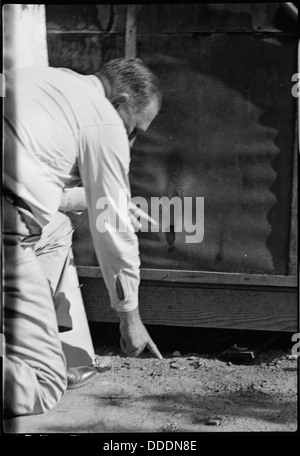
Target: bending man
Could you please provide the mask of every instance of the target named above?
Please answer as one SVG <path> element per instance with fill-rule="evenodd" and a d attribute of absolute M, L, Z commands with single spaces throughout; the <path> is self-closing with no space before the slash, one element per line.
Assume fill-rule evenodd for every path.
<path fill-rule="evenodd" d="M 134 229 L 127 218 L 131 217 L 116 204 L 122 191 L 130 202 L 130 190 L 128 176 L 130 161 L 130 148 L 137 134 L 146 130 L 160 109 L 161 99 L 156 78 L 139 59 L 116 59 L 106 64 L 98 75 L 84 76 L 67 69 L 47 68 L 26 68 L 7 72 L 4 125 L 5 129 L 4 158 L 4 220 L 3 229 L 4 251 L 4 331 L 6 339 L 6 355 L 4 359 L 4 407 L 6 415 L 21 415 L 42 413 L 51 408 L 58 402 L 67 386 L 67 369 L 58 334 L 58 327 L 50 282 L 37 258 L 35 247 L 47 226 L 56 217 L 61 204 L 64 189 L 75 187 L 80 183 L 84 186 L 91 233 L 96 254 L 110 297 L 111 304 L 119 316 L 123 350 L 130 356 L 137 356 L 146 346 L 157 358 L 161 356 L 140 318 L 138 307 L 139 271 L 140 264 L 138 242 Z M 110 201 L 110 216 L 99 223 L 99 208 L 104 200 Z M 116 229 L 111 221 L 116 221 L 123 229 Z"/>

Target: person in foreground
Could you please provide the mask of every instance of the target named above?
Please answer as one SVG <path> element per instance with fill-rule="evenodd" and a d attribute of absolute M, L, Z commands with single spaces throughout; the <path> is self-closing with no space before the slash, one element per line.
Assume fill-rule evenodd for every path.
<path fill-rule="evenodd" d="M 140 261 L 137 237 L 132 222 L 132 213 L 118 206 L 120 191 L 130 206 L 130 189 L 128 177 L 130 161 L 130 148 L 136 136 L 148 128 L 161 107 L 161 96 L 156 76 L 138 59 L 115 59 L 105 64 L 99 73 L 86 77 L 68 69 L 45 67 L 12 70 L 6 73 L 6 97 L 4 101 L 3 234 L 4 295 L 3 327 L 6 343 L 3 361 L 4 373 L 4 417 L 43 413 L 55 406 L 67 388 L 72 389 L 83 384 L 95 375 L 95 369 L 87 366 L 76 369 L 68 369 L 59 336 L 59 330 L 67 330 L 71 325 L 59 310 L 68 302 L 62 283 L 66 278 L 65 270 L 69 260 L 73 232 L 70 220 L 63 212 L 74 209 L 76 205 L 68 195 L 75 195 L 75 201 L 82 199 L 83 208 L 87 206 L 91 234 L 96 254 L 110 298 L 111 305 L 119 315 L 122 349 L 128 356 L 137 356 L 147 347 L 155 357 L 163 358 L 141 320 L 139 313 L 138 298 Z M 108 200 L 110 204 L 109 217 L 101 217 L 101 209 Z M 124 228 L 115 230 L 114 221 Z"/>

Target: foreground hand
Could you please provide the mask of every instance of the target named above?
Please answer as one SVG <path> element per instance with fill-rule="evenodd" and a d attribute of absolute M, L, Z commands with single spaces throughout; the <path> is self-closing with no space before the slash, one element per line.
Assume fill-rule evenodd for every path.
<path fill-rule="evenodd" d="M 156 226 L 157 222 L 131 201 L 130 200 L 128 207 L 129 211 L 130 219 L 135 231 L 138 231 L 143 226 L 142 221 L 146 222 L 152 225 L 152 226 Z"/>
<path fill-rule="evenodd" d="M 120 320 L 120 330 L 121 336 L 120 343 L 122 351 L 127 355 L 131 357 L 137 357 L 147 347 L 154 356 L 160 359 L 163 358 L 157 347 L 151 338 L 147 330 L 141 320 L 139 314 L 138 307 L 132 311 L 128 312 L 118 312 Z"/>

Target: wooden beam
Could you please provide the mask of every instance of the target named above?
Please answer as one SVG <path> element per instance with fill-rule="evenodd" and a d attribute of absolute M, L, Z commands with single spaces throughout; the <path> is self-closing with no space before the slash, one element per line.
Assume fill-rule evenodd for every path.
<path fill-rule="evenodd" d="M 141 268 L 141 280 L 154 281 L 160 281 L 162 286 L 167 283 L 177 284 L 175 283 L 192 284 L 223 285 L 246 286 L 282 287 L 297 288 L 297 276 L 283 276 L 251 274 L 227 273 L 177 270 L 157 269 L 149 269 Z M 80 277 L 95 278 L 103 278 L 99 267 L 77 266 L 77 272 Z"/>
<path fill-rule="evenodd" d="M 139 293 L 139 303 L 141 316 L 145 324 L 178 326 L 238 329 L 272 331 L 297 332 L 297 315 L 298 303 L 297 294 L 289 291 L 268 291 L 200 288 L 172 287 L 141 285 Z M 117 312 L 111 309 L 109 298 L 103 279 L 93 279 L 81 278 L 82 285 L 81 289 L 87 315 L 89 321 L 118 322 Z"/>
<path fill-rule="evenodd" d="M 130 58 L 135 57 L 136 55 L 136 5 L 127 5 L 126 21 L 125 40 L 125 57 Z"/>
<path fill-rule="evenodd" d="M 298 102 L 297 107 L 296 118 L 295 139 L 294 150 L 293 169 L 292 196 L 290 224 L 290 231 L 289 254 L 289 264 L 288 273 L 290 274 L 297 275 L 298 273 L 298 208 L 298 165 L 299 155 L 298 146 L 300 142 L 300 107 Z M 298 72 L 300 72 L 300 41 L 298 41 Z"/>
<path fill-rule="evenodd" d="M 4 72 L 12 69 L 36 66 L 44 67 L 48 66 L 48 55 L 46 33 L 46 28 L 45 5 L 41 4 L 34 5 L 32 4 L 5 4 L 3 7 L 3 56 Z"/>
<path fill-rule="evenodd" d="M 298 129 L 296 125 L 295 138 L 295 142 L 293 162 L 292 185 L 292 200 L 291 204 L 290 227 L 289 255 L 289 260 L 288 275 L 297 275 L 298 255 L 298 239 L 297 235 L 298 229 L 298 203 L 297 199 L 298 193 L 298 150 L 297 141 Z"/>

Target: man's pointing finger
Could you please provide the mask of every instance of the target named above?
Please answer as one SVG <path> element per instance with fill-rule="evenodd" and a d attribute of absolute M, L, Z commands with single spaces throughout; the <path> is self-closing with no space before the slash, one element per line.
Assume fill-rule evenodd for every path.
<path fill-rule="evenodd" d="M 148 346 L 147 347 L 153 355 L 159 359 L 163 359 L 163 357 L 157 347 L 155 343 L 153 342 L 151 338 L 150 338 L 146 346 Z"/>

